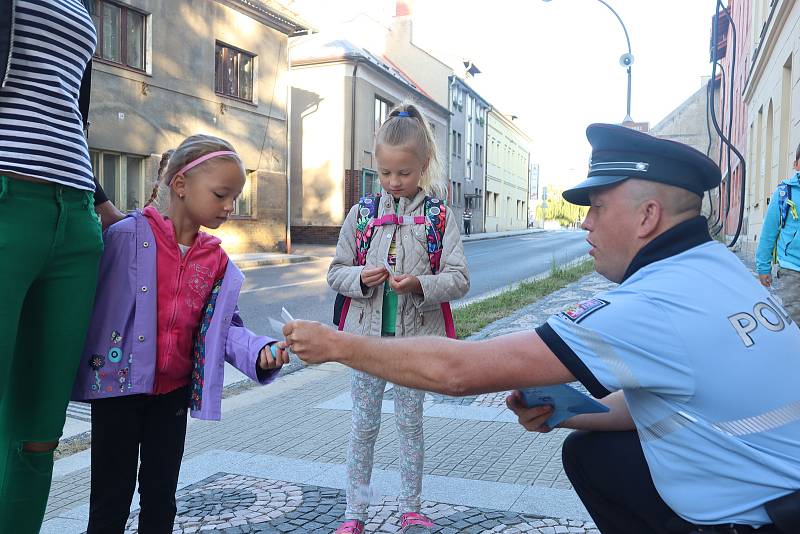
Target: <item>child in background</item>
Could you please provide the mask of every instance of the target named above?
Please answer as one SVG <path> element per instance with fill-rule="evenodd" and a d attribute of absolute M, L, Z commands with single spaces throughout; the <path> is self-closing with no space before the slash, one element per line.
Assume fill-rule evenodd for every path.
<path fill-rule="evenodd" d="M 373 198 L 366 198 L 351 209 L 342 227 L 335 255 L 328 273 L 329 286 L 351 301 L 339 321 L 340 329 L 357 334 L 379 336 L 408 336 L 445 335 L 449 313 L 445 313 L 442 304 L 464 296 L 469 288 L 469 278 L 458 223 L 452 213 L 439 199 L 446 195 L 445 181 L 438 171 L 437 148 L 422 113 L 414 105 L 401 105 L 393 110 L 377 132 L 374 152 L 378 163 L 381 194 Z M 347 506 L 345 522 L 336 530 L 336 534 L 362 534 L 366 520 L 375 443 L 379 432 L 385 381 L 360 371 L 353 371 L 351 383 L 352 408 L 352 427 L 347 460 Z M 395 385 L 395 415 L 400 442 L 400 469 L 402 489 L 399 497 L 401 533 L 423 534 L 432 532 L 433 523 L 420 512 L 424 451 L 422 411 L 424 392 Z M 439 268 L 434 271 L 430 245 L 437 249 Z M 436 220 L 441 227 L 433 228 Z"/>
<path fill-rule="evenodd" d="M 227 141 L 210 136 L 194 135 L 163 156 L 160 175 L 148 206 L 106 230 L 94 309 L 81 364 L 73 392 L 73 399 L 92 402 L 91 490 L 88 534 L 124 532 L 138 472 L 140 500 L 139 533 L 171 533 L 176 511 L 175 495 L 186 436 L 187 412 L 200 419 L 220 419 L 224 361 L 228 361 L 252 379 L 264 385 L 274 379 L 279 368 L 288 361 L 288 354 L 269 338 L 257 336 L 245 328 L 238 314 L 237 299 L 244 277 L 221 248 L 219 239 L 200 231 L 200 226 L 216 229 L 226 222 L 245 183 L 242 160 Z"/>

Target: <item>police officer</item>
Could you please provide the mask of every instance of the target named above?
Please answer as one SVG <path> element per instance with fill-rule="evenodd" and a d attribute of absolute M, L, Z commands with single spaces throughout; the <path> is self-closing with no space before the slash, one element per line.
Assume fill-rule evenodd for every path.
<path fill-rule="evenodd" d="M 800 352 L 800 328 L 725 246 L 712 240 L 700 211 L 703 192 L 720 184 L 720 170 L 710 159 L 690 147 L 614 125 L 595 124 L 586 131 L 593 150 L 588 180 L 563 193 L 566 201 L 591 207 L 582 226 L 587 232 L 597 272 L 621 285 L 555 315 L 537 329 L 475 342 L 431 338 L 424 340 L 385 340 L 335 332 L 317 323 L 296 321 L 283 330 L 294 351 L 307 362 L 337 361 L 402 385 L 453 395 L 466 395 L 578 380 L 610 409 L 609 413 L 574 416 L 561 425 L 576 430 L 563 444 L 564 470 L 601 532 L 634 534 L 707 532 L 742 533 L 800 532 Z M 528 430 L 543 431 L 550 408 L 525 408 L 517 391 L 506 400 Z"/>

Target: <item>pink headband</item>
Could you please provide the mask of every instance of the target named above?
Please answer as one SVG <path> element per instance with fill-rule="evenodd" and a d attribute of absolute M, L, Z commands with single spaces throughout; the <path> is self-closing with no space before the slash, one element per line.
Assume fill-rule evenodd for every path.
<path fill-rule="evenodd" d="M 184 174 L 193 168 L 203 163 L 208 160 L 216 157 L 225 156 L 234 156 L 239 157 L 237 153 L 233 151 L 216 151 L 207 154 L 203 156 L 199 157 L 192 161 L 188 163 L 174 174 L 173 176 Z"/>

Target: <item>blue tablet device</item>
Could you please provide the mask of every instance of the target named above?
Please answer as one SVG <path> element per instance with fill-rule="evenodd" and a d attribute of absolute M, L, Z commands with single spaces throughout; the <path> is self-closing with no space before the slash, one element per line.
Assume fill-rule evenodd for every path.
<path fill-rule="evenodd" d="M 607 407 L 579 391 L 565 384 L 527 388 L 521 389 L 524 404 L 529 408 L 544 405 L 551 405 L 555 409 L 545 424 L 552 429 L 561 422 L 575 415 L 590 413 L 601 413 L 610 411 Z"/>

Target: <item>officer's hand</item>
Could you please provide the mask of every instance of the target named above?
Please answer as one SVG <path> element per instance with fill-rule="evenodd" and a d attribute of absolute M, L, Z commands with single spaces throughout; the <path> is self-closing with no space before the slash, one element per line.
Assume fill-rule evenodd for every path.
<path fill-rule="evenodd" d="M 765 287 L 769 288 L 771 287 L 772 279 L 771 274 L 762 274 L 758 276 L 760 283 Z"/>
<path fill-rule="evenodd" d="M 311 321 L 295 320 L 284 324 L 283 333 L 287 343 L 292 352 L 298 356 L 304 363 L 314 365 L 332 361 L 341 361 L 344 355 L 342 344 L 343 340 L 347 335 L 320 323 Z"/>
<path fill-rule="evenodd" d="M 528 431 L 546 433 L 551 431 L 551 428 L 545 425 L 546 420 L 552 415 L 553 410 L 553 406 L 539 406 L 531 408 L 526 408 L 523 402 L 521 393 L 518 391 L 513 391 L 506 399 L 507 407 L 517 415 L 519 423 Z"/>

